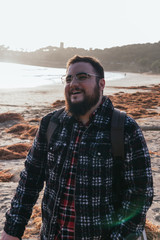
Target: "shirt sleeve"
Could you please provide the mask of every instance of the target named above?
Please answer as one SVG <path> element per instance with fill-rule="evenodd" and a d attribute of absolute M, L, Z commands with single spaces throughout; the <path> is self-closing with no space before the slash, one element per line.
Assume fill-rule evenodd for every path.
<path fill-rule="evenodd" d="M 42 189 L 44 184 L 45 178 L 45 164 L 47 157 L 46 131 L 48 124 L 47 124 L 49 116 L 42 118 L 41 123 L 35 138 L 32 146 L 27 156 L 25 163 L 25 169 L 21 172 L 20 176 L 20 180 L 17 188 L 16 193 L 11 203 L 11 208 L 6 214 L 6 220 L 4 229 L 9 235 L 21 238 L 24 232 L 26 226 L 30 218 L 32 211 L 32 209 L 37 200 L 39 193 Z"/>
<path fill-rule="evenodd" d="M 151 168 L 151 163 L 149 153 L 142 131 L 134 120 L 128 117 L 127 117 L 125 129 L 125 151 L 126 155 L 125 160 L 123 160 L 122 174 L 123 178 L 122 199 L 122 204 L 120 209 L 118 213 L 118 222 L 114 230 L 111 234 L 111 239 L 114 240 L 118 239 L 119 240 L 125 239 L 130 240 L 137 239 L 138 236 L 140 236 L 144 228 L 146 217 L 147 210 L 148 210 L 152 203 L 153 197 L 153 182 Z"/>

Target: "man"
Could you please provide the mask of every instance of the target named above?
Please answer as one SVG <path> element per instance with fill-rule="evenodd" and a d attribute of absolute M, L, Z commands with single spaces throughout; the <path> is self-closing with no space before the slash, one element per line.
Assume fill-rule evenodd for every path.
<path fill-rule="evenodd" d="M 55 112 L 44 117 L 41 122 L 40 127 L 32 147 L 27 157 L 25 164 L 25 169 L 21 174 L 21 179 L 12 203 L 11 209 L 6 213 L 6 221 L 3 234 L 1 240 L 15 240 L 20 239 L 31 214 L 33 205 L 35 204 L 39 193 L 43 188 L 44 182 L 46 183 L 42 205 L 42 220 L 41 239 L 46 240 L 72 239 L 81 240 L 92 240 L 107 239 L 105 240 L 137 239 L 141 234 L 144 228 L 146 213 L 152 202 L 153 194 L 153 190 L 151 169 L 149 153 L 141 130 L 133 119 L 127 116 L 125 120 L 124 142 L 125 152 L 125 159 L 122 163 L 122 176 L 123 184 L 121 184 L 122 199 L 119 204 L 121 207 L 117 210 L 115 206 L 116 192 L 113 191 L 113 183 L 115 177 L 113 173 L 114 162 L 111 147 L 110 129 L 113 106 L 109 98 L 103 96 L 103 91 L 105 86 L 104 71 L 99 61 L 94 58 L 76 56 L 68 61 L 66 74 L 63 78 L 65 85 L 65 91 L 66 107 L 60 118 L 60 121 L 48 144 L 46 138 L 47 128 L 51 117 Z"/>

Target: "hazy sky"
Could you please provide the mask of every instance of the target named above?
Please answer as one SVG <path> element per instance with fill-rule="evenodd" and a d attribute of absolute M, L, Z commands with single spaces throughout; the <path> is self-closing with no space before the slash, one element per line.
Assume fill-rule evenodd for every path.
<path fill-rule="evenodd" d="M 32 50 L 51 45 L 54 46 L 59 46 L 60 42 L 64 42 L 64 47 L 79 47 L 87 49 L 92 48 L 109 48 L 115 46 L 119 46 L 137 43 L 152 43 L 160 41 L 160 0 L 0 0 L 0 45 L 8 46 L 12 49 L 17 49 Z"/>

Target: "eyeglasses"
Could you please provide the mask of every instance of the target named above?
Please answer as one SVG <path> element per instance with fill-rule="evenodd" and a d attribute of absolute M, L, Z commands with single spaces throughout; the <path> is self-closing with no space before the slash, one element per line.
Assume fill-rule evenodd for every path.
<path fill-rule="evenodd" d="M 74 76 L 72 75 L 64 75 L 61 77 L 62 83 L 69 84 L 71 83 L 74 77 L 75 77 L 75 79 L 79 82 L 83 82 L 91 78 L 91 76 L 99 77 L 98 75 L 94 74 L 93 74 L 82 72 L 78 73 Z"/>

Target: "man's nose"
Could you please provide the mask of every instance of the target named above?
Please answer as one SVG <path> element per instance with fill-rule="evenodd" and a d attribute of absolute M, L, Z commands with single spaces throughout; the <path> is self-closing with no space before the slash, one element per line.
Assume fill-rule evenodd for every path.
<path fill-rule="evenodd" d="M 70 84 L 71 85 L 77 85 L 79 83 L 75 75 L 74 77 L 73 75 L 72 80 Z"/>

